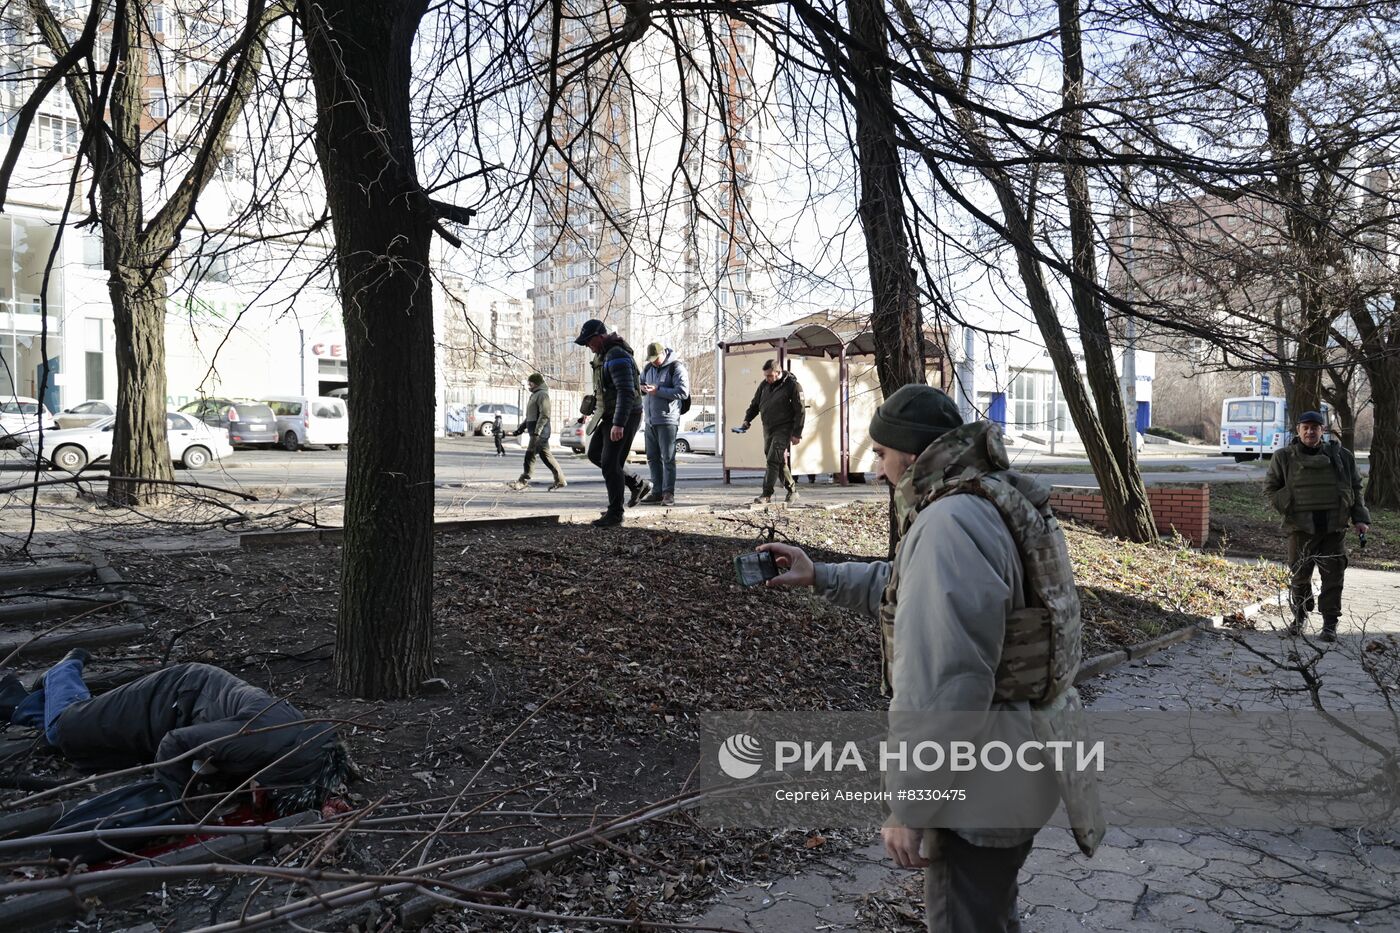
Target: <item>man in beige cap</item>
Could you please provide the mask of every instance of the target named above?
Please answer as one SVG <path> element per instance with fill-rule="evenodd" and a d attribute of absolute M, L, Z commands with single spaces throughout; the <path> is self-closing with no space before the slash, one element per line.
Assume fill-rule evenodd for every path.
<path fill-rule="evenodd" d="M 651 475 L 652 494 L 640 501 L 651 504 L 673 505 L 676 478 L 675 455 L 676 441 L 681 416 L 689 407 L 689 378 L 686 366 L 672 351 L 654 340 L 646 349 L 647 363 L 641 375 L 641 390 L 643 394 L 646 451 Z"/>

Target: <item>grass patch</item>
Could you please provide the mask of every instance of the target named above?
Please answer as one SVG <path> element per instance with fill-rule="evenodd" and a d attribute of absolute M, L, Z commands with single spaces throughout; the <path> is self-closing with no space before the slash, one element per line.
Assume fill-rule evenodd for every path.
<path fill-rule="evenodd" d="M 1211 488 L 1211 524 L 1213 545 L 1221 550 L 1283 560 L 1286 553 L 1286 534 L 1282 528 L 1280 517 L 1269 505 L 1261 482 L 1214 483 Z M 1348 533 L 1347 548 L 1351 566 L 1385 570 L 1400 570 L 1400 509 L 1371 508 L 1372 523 L 1365 551 L 1360 548 L 1358 538 L 1352 533 Z"/>
<path fill-rule="evenodd" d="M 1137 544 L 1113 538 L 1087 526 L 1066 522 L 1066 536 L 1083 604 L 1086 657 L 1161 635 L 1205 618 L 1227 616 L 1274 594 L 1287 582 L 1281 567 L 1272 563 L 1240 564 L 1217 555 L 1196 551 L 1182 538 L 1167 539 L 1151 544 Z"/>

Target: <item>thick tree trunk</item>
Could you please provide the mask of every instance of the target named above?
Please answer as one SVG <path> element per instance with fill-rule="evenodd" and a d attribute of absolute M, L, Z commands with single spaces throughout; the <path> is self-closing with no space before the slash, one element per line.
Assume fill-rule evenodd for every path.
<path fill-rule="evenodd" d="M 174 478 L 166 427 L 166 390 L 165 329 L 166 281 L 162 273 L 148 278 L 143 269 L 128 267 L 109 277 L 115 335 L 118 389 L 110 469 L 112 476 L 168 481 Z M 171 486 L 113 478 L 108 484 L 108 499 L 114 503 L 131 505 L 148 504 L 170 495 Z"/>
<path fill-rule="evenodd" d="M 1122 515 L 1109 517 L 1111 524 L 1128 530 L 1122 533 L 1134 540 L 1153 540 L 1156 536 L 1149 500 L 1136 460 L 1135 429 L 1129 419 L 1114 362 L 1110 337 L 1102 303 L 1093 283 L 1099 281 L 1096 267 L 1094 225 L 1087 175 L 1083 165 L 1072 160 L 1082 155 L 1084 86 L 1082 48 L 1077 0 L 1058 0 L 1062 52 L 1063 86 L 1062 147 L 1068 158 L 1064 164 L 1072 250 L 1072 266 L 1077 276 L 1071 283 L 1072 300 L 1080 330 L 1086 372 L 1095 403 L 1098 420 L 1119 475 L 1114 482 L 1123 492 Z"/>
<path fill-rule="evenodd" d="M 876 363 L 882 391 L 886 398 L 901 386 L 926 382 L 920 302 L 906 234 L 902 168 L 889 113 L 893 101 L 888 66 L 888 25 L 883 0 L 847 0 L 850 30 L 859 47 L 851 49 L 851 62 L 855 72 L 856 132 L 860 182 L 858 211 L 866 241 L 868 269 L 873 300 L 871 326 L 877 350 Z"/>
<path fill-rule="evenodd" d="M 1370 471 L 1366 488 L 1366 504 L 1375 507 L 1400 508 L 1400 352 L 1393 351 L 1365 365 L 1370 384 L 1374 416 L 1374 431 L 1369 460 Z"/>
<path fill-rule="evenodd" d="M 336 237 L 337 261 L 349 359 L 351 414 L 340 607 L 335 654 L 337 686 L 346 693 L 374 698 L 407 696 L 432 672 L 431 619 L 434 388 L 432 290 L 428 256 L 434 216 L 416 178 L 409 94 L 411 50 L 426 3 L 383 0 L 338 0 L 299 7 L 318 103 L 316 143 Z"/>

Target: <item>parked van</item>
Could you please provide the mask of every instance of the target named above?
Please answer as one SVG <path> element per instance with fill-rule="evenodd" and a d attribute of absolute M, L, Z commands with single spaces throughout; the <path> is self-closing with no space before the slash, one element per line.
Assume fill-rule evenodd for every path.
<path fill-rule="evenodd" d="M 344 400 L 330 397 L 270 397 L 263 400 L 272 410 L 276 418 L 280 441 L 285 449 L 294 451 L 308 445 L 323 445 L 335 450 L 348 443 L 348 409 Z"/>
<path fill-rule="evenodd" d="M 1271 457 L 1274 452 L 1288 444 L 1293 439 L 1285 399 L 1263 396 L 1226 398 L 1221 405 L 1220 454 L 1233 457 L 1238 462 Z"/>

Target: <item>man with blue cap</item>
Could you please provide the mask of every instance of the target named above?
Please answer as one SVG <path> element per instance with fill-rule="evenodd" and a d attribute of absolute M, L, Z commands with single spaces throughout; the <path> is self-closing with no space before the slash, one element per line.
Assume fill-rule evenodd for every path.
<path fill-rule="evenodd" d="M 1312 584 L 1314 568 L 1321 574 L 1321 590 L 1315 604 L 1323 616 L 1322 641 L 1335 641 L 1340 615 L 1344 573 L 1347 563 L 1345 540 L 1348 523 L 1363 537 L 1369 529 L 1370 517 L 1364 503 L 1361 480 L 1352 452 L 1323 437 L 1326 420 L 1320 412 L 1308 411 L 1300 415 L 1295 439 L 1273 455 L 1264 485 L 1274 509 L 1282 515 L 1284 529 L 1289 532 L 1287 555 L 1291 573 L 1290 598 L 1292 614 L 1289 633 L 1300 636 L 1313 605 Z"/>

